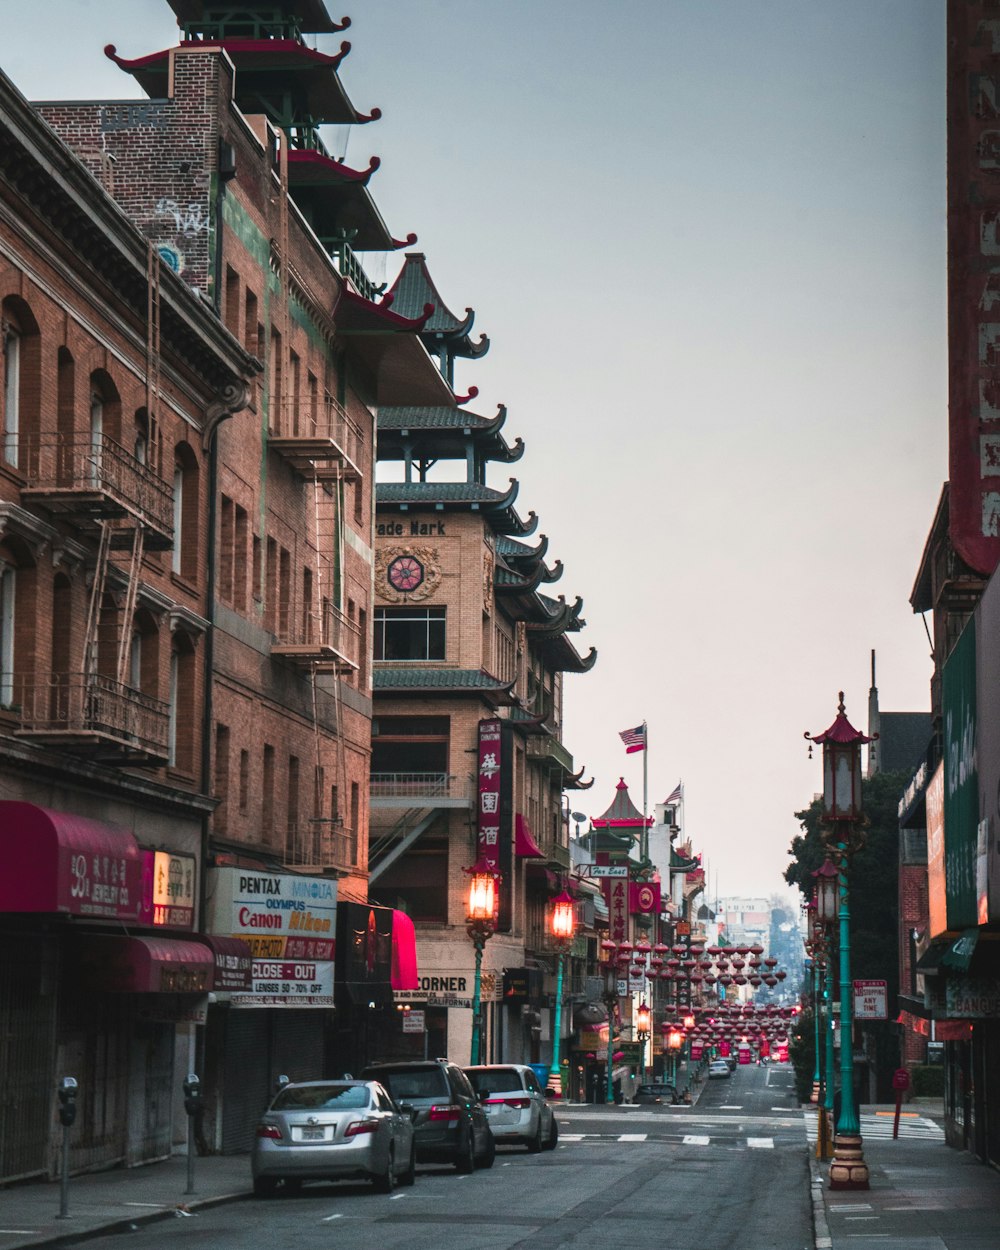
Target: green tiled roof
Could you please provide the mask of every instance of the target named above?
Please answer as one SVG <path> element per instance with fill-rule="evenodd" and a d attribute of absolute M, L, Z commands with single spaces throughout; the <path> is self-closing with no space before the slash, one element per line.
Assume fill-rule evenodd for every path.
<path fill-rule="evenodd" d="M 475 429 L 493 425 L 496 419 L 484 417 L 462 408 L 407 406 L 379 407 L 377 420 L 379 430 L 400 429 L 456 429 Z"/>
<path fill-rule="evenodd" d="M 507 499 L 509 492 L 502 492 L 478 483 L 452 482 L 417 482 L 413 483 L 377 483 L 376 488 L 376 503 L 412 503 L 425 505 L 436 502 L 463 503 L 502 503 Z"/>
<path fill-rule="evenodd" d="M 442 669 L 409 667 L 383 667 L 377 664 L 373 671 L 373 688 L 375 692 L 401 689 L 414 690 L 467 690 L 498 691 L 507 690 L 508 684 L 481 670 Z"/>

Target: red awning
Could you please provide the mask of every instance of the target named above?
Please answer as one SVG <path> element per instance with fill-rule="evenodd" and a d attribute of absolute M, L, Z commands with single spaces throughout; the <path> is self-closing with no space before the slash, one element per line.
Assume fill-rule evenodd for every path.
<path fill-rule="evenodd" d="M 2 801 L 0 805 L 0 912 L 39 913 L 66 913 L 80 916 L 135 921 L 139 912 L 142 890 L 142 854 L 131 832 L 74 814 L 46 809 L 26 802 Z"/>
<path fill-rule="evenodd" d="M 89 986 L 111 993 L 205 993 L 212 988 L 215 956 L 208 946 L 196 941 L 163 938 L 89 935 L 78 944 L 81 973 Z"/>
<path fill-rule="evenodd" d="M 413 923 L 409 916 L 398 910 L 394 910 L 392 920 L 392 948 L 391 989 L 396 990 L 413 990 L 418 988 L 418 970 L 416 954 L 415 931 Z"/>
<path fill-rule="evenodd" d="M 249 944 L 242 939 L 228 936 L 206 935 L 199 934 L 197 941 L 207 946 L 214 956 L 214 971 L 212 989 L 216 991 L 245 991 L 252 988 L 252 952 Z"/>
<path fill-rule="evenodd" d="M 522 858 L 537 858 L 542 859 L 546 858 L 536 842 L 526 818 L 519 813 L 515 817 L 515 854 Z"/>

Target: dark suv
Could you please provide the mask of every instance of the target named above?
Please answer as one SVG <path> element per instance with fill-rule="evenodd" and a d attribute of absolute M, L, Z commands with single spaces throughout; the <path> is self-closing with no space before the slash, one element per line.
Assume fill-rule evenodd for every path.
<path fill-rule="evenodd" d="M 364 1068 L 360 1079 L 379 1081 L 389 1092 L 395 1102 L 412 1116 L 417 1160 L 421 1162 L 452 1162 L 459 1172 L 470 1173 L 477 1167 L 491 1168 L 495 1157 L 495 1143 L 485 1112 L 464 1072 L 456 1065 L 444 1059 L 432 1060 L 376 1063 Z"/>

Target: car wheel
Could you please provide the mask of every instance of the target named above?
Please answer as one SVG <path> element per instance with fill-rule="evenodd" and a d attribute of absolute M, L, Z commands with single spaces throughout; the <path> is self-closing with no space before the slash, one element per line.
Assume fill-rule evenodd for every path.
<path fill-rule="evenodd" d="M 466 1136 L 459 1147 L 455 1165 L 458 1172 L 464 1174 L 471 1174 L 475 1169 L 474 1143 L 471 1125 Z"/>
<path fill-rule="evenodd" d="M 384 1173 L 372 1177 L 372 1182 L 376 1192 L 387 1194 L 393 1190 L 396 1180 L 394 1168 L 394 1154 L 392 1148 L 390 1148 Z"/>
<path fill-rule="evenodd" d="M 544 1142 L 543 1149 L 550 1151 L 555 1149 L 558 1141 L 559 1132 L 557 1120 L 555 1114 L 553 1113 L 550 1130 Z"/>
<path fill-rule="evenodd" d="M 410 1158 L 408 1167 L 405 1172 L 400 1175 L 398 1183 L 402 1186 L 413 1186 L 415 1182 L 416 1152 L 415 1145 L 411 1145 Z"/>
<path fill-rule="evenodd" d="M 277 1182 L 273 1177 L 262 1177 L 253 1178 L 253 1192 L 255 1197 L 260 1198 L 269 1198 L 273 1196 L 276 1190 Z"/>
<path fill-rule="evenodd" d="M 543 1145 L 542 1140 L 542 1133 L 541 1116 L 539 1116 L 538 1124 L 535 1133 L 526 1143 L 529 1153 L 539 1153 L 542 1149 Z"/>
<path fill-rule="evenodd" d="M 488 1169 L 492 1167 L 494 1163 L 496 1155 L 496 1144 L 491 1131 L 488 1136 L 486 1148 L 481 1156 L 477 1161 L 477 1166 L 481 1169 Z"/>

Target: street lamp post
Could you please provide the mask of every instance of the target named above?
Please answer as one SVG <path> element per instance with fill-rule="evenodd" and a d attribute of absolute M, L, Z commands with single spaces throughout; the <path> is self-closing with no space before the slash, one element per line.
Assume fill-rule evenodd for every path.
<path fill-rule="evenodd" d="M 561 1097 L 566 1095 L 564 1075 L 560 1057 L 561 1037 L 561 1019 L 563 992 L 564 960 L 572 944 L 575 928 L 575 906 L 570 896 L 565 890 L 553 900 L 550 918 L 550 931 L 557 953 L 557 980 L 553 1030 L 552 1062 L 554 1073 L 559 1077 Z"/>
<path fill-rule="evenodd" d="M 824 779 L 823 806 L 826 825 L 825 838 L 833 854 L 838 890 L 841 1057 L 841 1100 L 834 1141 L 834 1155 L 830 1170 L 830 1189 L 869 1189 L 869 1171 L 864 1159 L 859 1117 L 853 1086 L 853 990 L 850 966 L 849 868 L 852 855 L 863 845 L 863 817 L 861 795 L 861 746 L 874 740 L 852 727 L 846 715 L 843 692 L 839 692 L 838 715 L 827 731 L 815 736 L 805 733 L 806 738 L 822 746 Z"/>
<path fill-rule="evenodd" d="M 645 1001 L 641 1001 L 637 1009 L 635 1035 L 641 1046 L 640 1059 L 640 1084 L 645 1084 L 646 1078 L 646 1043 L 650 1035 L 651 1011 Z"/>
<path fill-rule="evenodd" d="M 608 1037 L 606 1059 L 606 1104 L 614 1105 L 613 1073 L 614 1033 L 615 1012 L 618 1004 L 618 959 L 624 956 L 627 960 L 631 953 L 631 943 L 626 942 L 617 947 L 614 942 L 609 940 L 602 943 L 602 949 L 604 956 L 602 963 L 605 979 L 603 998 L 607 1013 Z"/>
<path fill-rule="evenodd" d="M 494 873 L 485 867 L 481 861 L 471 869 L 467 914 L 467 931 L 474 944 L 475 952 L 475 967 L 472 1018 L 471 1065 L 480 1064 L 482 1034 L 481 1011 L 481 987 L 482 961 L 485 944 L 495 931 L 497 904 L 497 879 Z"/>
<path fill-rule="evenodd" d="M 815 894 L 816 910 L 815 914 L 817 941 L 820 957 L 820 974 L 822 981 L 822 998 L 825 1010 L 824 1027 L 824 1055 L 818 1058 L 824 1074 L 822 1085 L 823 1101 L 818 1125 L 817 1158 L 824 1160 L 830 1159 L 831 1144 L 830 1137 L 834 1098 L 835 1070 L 832 1011 L 832 960 L 831 956 L 832 932 L 837 912 L 838 876 L 836 868 L 828 855 L 819 869 L 811 874 L 816 881 Z"/>

